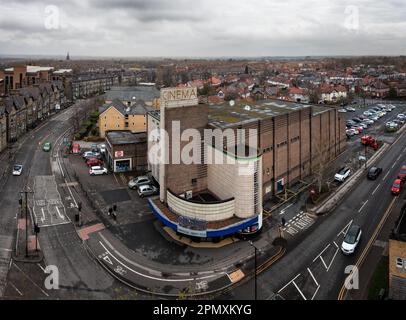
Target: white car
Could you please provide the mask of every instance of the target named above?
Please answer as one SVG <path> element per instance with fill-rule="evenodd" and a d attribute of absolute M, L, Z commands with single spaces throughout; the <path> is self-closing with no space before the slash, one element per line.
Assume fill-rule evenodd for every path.
<path fill-rule="evenodd" d="M 350 112 L 355 112 L 356 111 L 355 108 L 351 107 L 346 107 L 345 109 Z"/>
<path fill-rule="evenodd" d="M 22 174 L 23 166 L 21 165 L 14 165 L 13 168 L 13 173 L 12 171 L 13 176 L 20 176 Z"/>
<path fill-rule="evenodd" d="M 106 153 L 106 145 L 104 144 L 102 144 L 98 146 L 99 149 L 102 154 Z"/>
<path fill-rule="evenodd" d="M 106 175 L 108 174 L 108 170 L 106 168 L 99 166 L 94 166 L 90 168 L 89 173 L 91 175 Z"/>
<path fill-rule="evenodd" d="M 345 109 L 339 109 L 338 112 L 341 113 L 347 113 L 347 110 Z"/>
<path fill-rule="evenodd" d="M 83 153 L 82 156 L 84 158 L 91 157 L 89 156 L 94 156 L 94 153 L 91 151 L 87 151 Z"/>
<path fill-rule="evenodd" d="M 351 171 L 350 168 L 346 167 L 344 167 L 340 169 L 338 173 L 336 173 L 334 178 L 336 181 L 343 182 L 351 175 Z"/>
<path fill-rule="evenodd" d="M 401 120 L 405 120 L 406 118 L 406 116 L 403 114 L 399 114 L 398 113 L 397 118 Z"/>
<path fill-rule="evenodd" d="M 365 111 L 363 114 L 363 115 L 368 116 L 372 116 L 372 113 L 368 111 Z"/>
<path fill-rule="evenodd" d="M 355 252 L 355 250 L 359 243 L 361 238 L 362 232 L 360 227 L 356 225 L 351 225 L 345 236 L 345 237 L 341 246 L 341 250 L 345 255 L 349 255 Z"/>

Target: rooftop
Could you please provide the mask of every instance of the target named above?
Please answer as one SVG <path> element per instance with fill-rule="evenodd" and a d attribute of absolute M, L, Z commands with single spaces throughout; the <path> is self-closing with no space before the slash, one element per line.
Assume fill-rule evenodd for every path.
<path fill-rule="evenodd" d="M 111 131 L 106 134 L 107 139 L 114 145 L 126 144 L 130 144 L 143 142 L 147 140 L 147 134 L 145 133 L 134 133 L 127 131 Z"/>
<path fill-rule="evenodd" d="M 209 120 L 212 125 L 220 127 L 225 127 L 239 123 L 249 122 L 253 120 L 269 118 L 290 113 L 299 110 L 307 108 L 311 108 L 313 115 L 328 111 L 330 108 L 323 106 L 302 104 L 278 100 L 264 100 L 251 103 L 241 101 L 237 102 L 226 102 L 219 104 L 215 104 L 209 105 Z"/>
<path fill-rule="evenodd" d="M 113 87 L 105 94 L 105 98 L 107 101 L 111 101 L 115 99 L 120 99 L 118 100 L 125 101 L 142 100 L 146 102 L 151 101 L 155 99 L 160 97 L 160 92 L 153 86 L 134 86 L 132 87 Z"/>

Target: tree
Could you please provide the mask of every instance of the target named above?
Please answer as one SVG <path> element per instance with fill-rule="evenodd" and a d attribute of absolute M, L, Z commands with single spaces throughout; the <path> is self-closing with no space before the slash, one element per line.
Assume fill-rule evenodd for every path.
<path fill-rule="evenodd" d="M 397 91 L 395 87 L 391 86 L 390 85 L 389 92 L 389 98 L 393 99 L 396 98 L 397 98 Z"/>
<path fill-rule="evenodd" d="M 249 69 L 248 65 L 246 65 L 245 70 L 244 74 L 245 72 L 245 74 L 249 74 Z"/>

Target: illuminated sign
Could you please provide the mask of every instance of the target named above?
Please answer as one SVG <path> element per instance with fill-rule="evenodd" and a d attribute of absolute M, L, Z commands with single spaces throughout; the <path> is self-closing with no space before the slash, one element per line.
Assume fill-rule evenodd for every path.
<path fill-rule="evenodd" d="M 115 158 L 119 158 L 124 156 L 124 151 L 115 151 Z"/>

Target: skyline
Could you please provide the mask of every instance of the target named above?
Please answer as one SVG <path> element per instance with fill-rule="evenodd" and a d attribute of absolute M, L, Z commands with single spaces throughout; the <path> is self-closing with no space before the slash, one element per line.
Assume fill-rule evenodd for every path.
<path fill-rule="evenodd" d="M 11 2 L 0 0 L 0 55 L 10 56 L 23 54 L 28 55 L 65 56 L 68 50 L 72 57 L 170 57 L 176 58 L 195 57 L 213 58 L 217 57 L 340 56 L 386 55 L 397 56 L 406 54 L 403 44 L 406 32 L 406 23 L 402 21 L 406 13 L 406 4 L 398 0 L 393 0 L 382 3 L 375 0 L 361 0 L 355 5 L 350 1 L 330 1 L 327 5 L 319 0 L 306 0 L 299 3 L 289 0 L 279 3 L 275 1 L 252 1 L 248 3 L 225 0 L 220 4 L 210 0 L 190 6 L 191 1 L 177 0 L 168 3 L 162 0 L 147 1 L 113 0 L 62 1 L 57 0 L 52 3 L 41 0 L 29 1 L 15 0 Z"/>

